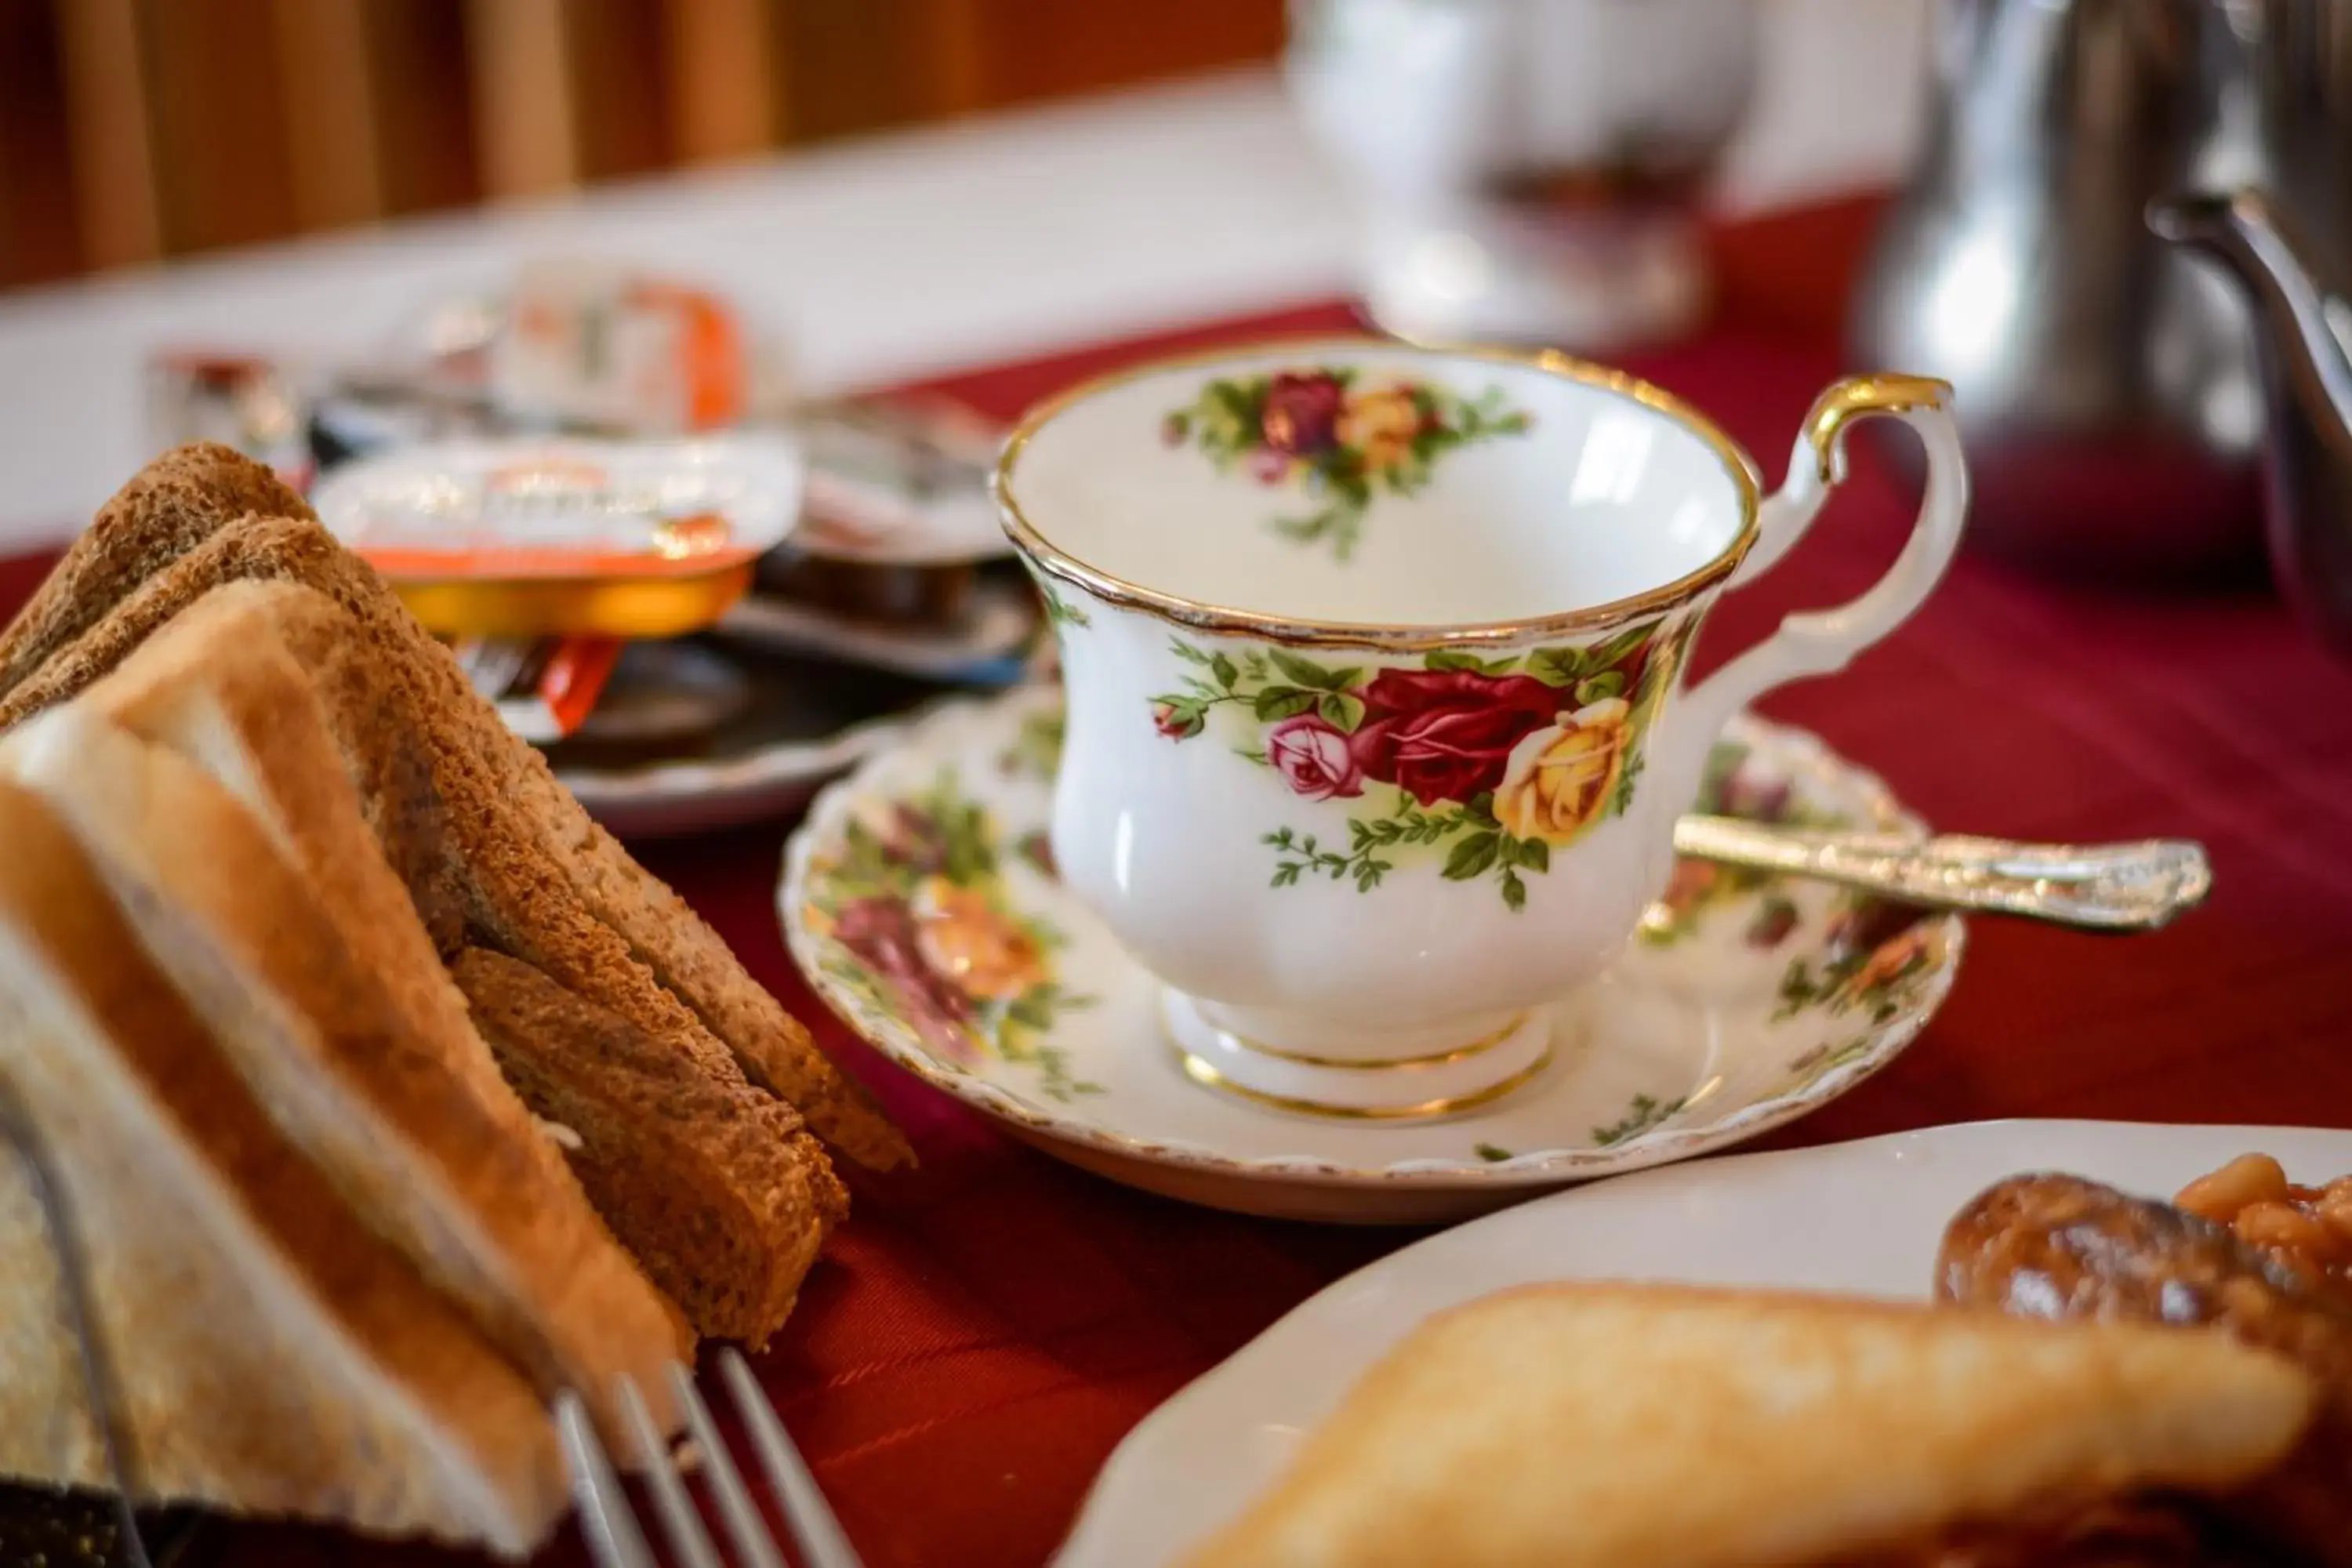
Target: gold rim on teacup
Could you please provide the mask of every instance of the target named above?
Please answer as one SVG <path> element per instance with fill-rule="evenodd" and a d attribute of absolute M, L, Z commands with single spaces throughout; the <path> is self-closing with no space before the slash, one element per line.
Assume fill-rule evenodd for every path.
<path fill-rule="evenodd" d="M 1312 1098 L 1275 1093 L 1235 1081 L 1206 1059 L 1180 1045 L 1172 1046 L 1181 1070 L 1193 1084 L 1254 1105 L 1294 1115 L 1344 1121 L 1429 1121 L 1461 1116 L 1500 1100 L 1540 1076 L 1554 1062 L 1555 1048 L 1548 1043 L 1533 1059 L 1505 1077 L 1473 1090 L 1408 1104 L 1363 1106 L 1343 1105 Z"/>
<path fill-rule="evenodd" d="M 1199 630 L 1302 645 L 1357 647 L 1400 652 L 1506 643 L 1605 629 L 1681 605 L 1736 572 L 1759 535 L 1759 471 L 1745 449 L 1708 416 L 1679 397 L 1630 374 L 1554 351 L 1487 346 L 1430 346 L 1351 333 L 1321 333 L 1262 339 L 1161 357 L 1088 379 L 1032 407 L 1009 435 L 991 480 L 1007 536 L 1039 570 L 1104 601 Z M 1408 626 L 1298 619 L 1217 605 L 1143 586 L 1083 562 L 1052 542 L 1028 520 L 1013 492 L 1017 465 L 1030 439 L 1066 408 L 1105 392 L 1155 374 L 1229 361 L 1333 349 L 1360 351 L 1391 349 L 1406 355 L 1473 360 L 1531 369 L 1620 397 L 1663 416 L 1690 431 L 1713 450 L 1733 485 L 1740 510 L 1740 526 L 1726 548 L 1705 564 L 1669 584 L 1605 603 L 1538 617 L 1463 626 Z"/>
<path fill-rule="evenodd" d="M 1222 1037 L 1246 1054 L 1311 1068 L 1342 1068 L 1356 1072 L 1423 1071 L 1475 1058 L 1499 1047 L 1528 1021 L 1528 1010 L 1521 1010 L 1497 1027 L 1468 1043 L 1422 1055 L 1367 1060 L 1327 1056 L 1282 1049 L 1231 1030 L 1222 1031 Z"/>

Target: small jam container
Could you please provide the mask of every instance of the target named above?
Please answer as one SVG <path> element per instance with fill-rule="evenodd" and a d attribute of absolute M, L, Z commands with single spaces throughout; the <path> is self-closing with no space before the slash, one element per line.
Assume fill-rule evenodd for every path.
<path fill-rule="evenodd" d="M 750 587 L 756 560 L 786 541 L 799 519 L 804 469 L 797 444 L 781 436 L 761 435 L 677 441 L 472 440 L 411 447 L 345 465 L 321 479 L 312 500 L 323 522 L 380 573 L 429 630 L 448 637 L 527 637 L 586 635 L 636 638 L 680 636 L 713 625 Z"/>

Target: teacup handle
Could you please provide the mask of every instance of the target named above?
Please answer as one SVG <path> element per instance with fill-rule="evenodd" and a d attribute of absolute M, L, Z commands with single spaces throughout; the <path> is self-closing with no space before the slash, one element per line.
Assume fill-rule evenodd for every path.
<path fill-rule="evenodd" d="M 1948 409 L 1951 387 L 1940 380 L 1898 374 L 1874 374 L 1843 378 L 1826 388 L 1813 403 L 1794 446 L 1783 487 L 1759 504 L 1758 541 L 1728 584 L 1732 588 L 1752 581 L 1774 565 L 1806 531 L 1846 471 L 1843 440 L 1847 428 L 1860 419 L 1883 416 L 1899 419 L 1916 430 L 1927 452 L 1925 491 L 1911 535 L 1895 564 L 1869 591 L 1838 607 L 1788 616 L 1775 633 L 1685 693 L 1685 721 L 1675 726 L 1679 767 L 1670 773 L 1685 798 L 1695 795 L 1706 756 L 1727 721 L 1758 697 L 1790 680 L 1835 672 L 1911 616 L 1933 589 L 1957 552 L 1967 506 L 1968 484 L 1958 429 Z"/>

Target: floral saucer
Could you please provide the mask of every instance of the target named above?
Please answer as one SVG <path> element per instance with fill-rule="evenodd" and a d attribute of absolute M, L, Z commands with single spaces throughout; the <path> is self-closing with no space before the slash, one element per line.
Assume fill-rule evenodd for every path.
<path fill-rule="evenodd" d="M 1286 1113 L 1189 1080 L 1160 1023 L 1159 986 L 1055 878 L 1046 832 L 1062 729 L 1059 689 L 1033 687 L 938 710 L 822 795 L 788 848 L 779 910 L 791 952 L 820 996 L 890 1059 L 1058 1157 L 1146 1190 L 1220 1207 L 1285 1217 L 1391 1223 L 1438 1221 L 1493 1207 L 1532 1191 L 1683 1159 L 1744 1141 L 1832 1100 L 1885 1064 L 1917 1035 L 1950 990 L 1965 940 L 1962 921 L 1869 902 L 1825 886 L 1686 861 L 1623 955 L 1601 978 L 1555 1004 L 1556 1061 L 1516 1093 L 1455 1120 L 1411 1126 Z M 1702 807 L 1765 820 L 1922 832 L 1881 784 L 1804 732 L 1750 719 L 1737 721 L 1714 759 Z"/>

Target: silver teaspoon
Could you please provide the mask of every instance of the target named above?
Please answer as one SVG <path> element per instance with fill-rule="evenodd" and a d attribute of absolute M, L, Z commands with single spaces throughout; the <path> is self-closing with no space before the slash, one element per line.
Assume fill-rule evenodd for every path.
<path fill-rule="evenodd" d="M 1689 814 L 1676 823 L 1674 847 L 1684 856 L 1829 881 L 1923 908 L 2010 915 L 2095 931 L 2125 932 L 2155 930 L 2204 900 L 2211 887 L 2210 867 L 2201 845 L 2184 840 L 2164 839 L 2089 846 L 2038 844 L 1951 835 L 1908 840 L 1891 835 L 1790 830 L 1732 818 Z"/>

